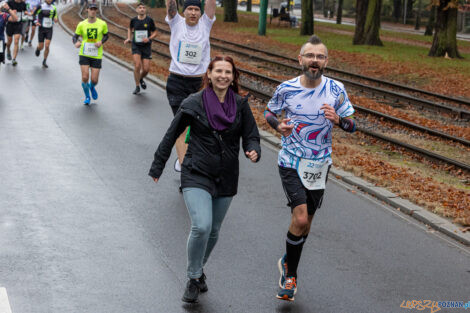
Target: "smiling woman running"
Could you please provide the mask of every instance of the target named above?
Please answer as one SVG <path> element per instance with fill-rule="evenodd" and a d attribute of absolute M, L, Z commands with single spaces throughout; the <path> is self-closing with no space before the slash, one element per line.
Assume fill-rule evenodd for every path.
<path fill-rule="evenodd" d="M 221 225 L 233 197 L 237 193 L 239 170 L 239 151 L 241 137 L 245 156 L 253 162 L 259 161 L 261 152 L 259 132 L 247 100 L 238 95 L 238 72 L 231 57 L 225 56 L 216 56 L 210 63 L 203 79 L 203 89 L 191 95 L 183 101 L 155 154 L 149 174 L 157 183 L 170 156 L 174 143 L 187 126 L 191 126 L 189 145 L 182 165 L 181 180 L 184 199 L 191 219 L 191 229 L 187 243 L 188 263 L 187 270 L 188 282 L 182 300 L 186 302 L 197 302 L 198 294 L 208 290 L 203 269 L 216 243 Z"/>

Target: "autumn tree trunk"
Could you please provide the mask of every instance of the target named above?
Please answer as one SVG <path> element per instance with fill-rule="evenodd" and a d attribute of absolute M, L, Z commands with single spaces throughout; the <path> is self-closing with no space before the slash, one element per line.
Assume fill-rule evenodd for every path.
<path fill-rule="evenodd" d="M 383 45 L 381 41 L 379 36 L 380 22 L 380 14 L 381 10 L 382 0 L 357 0 L 356 5 L 356 23 L 355 32 L 353 40 L 353 45 L 374 45 L 381 46 Z"/>
<path fill-rule="evenodd" d="M 433 33 L 434 26 L 435 22 L 436 12 L 436 8 L 435 6 L 431 6 L 430 11 L 430 15 L 426 28 L 424 35 L 427 36 L 431 36 Z"/>
<path fill-rule="evenodd" d="M 456 36 L 457 32 L 457 13 L 458 15 L 457 7 L 458 3 L 457 0 L 439 0 L 439 4 L 437 7 L 437 12 L 432 46 L 428 55 L 438 57 L 447 55 L 452 58 L 461 58 L 457 48 L 457 40 Z"/>
<path fill-rule="evenodd" d="M 252 10 L 252 0 L 247 0 L 246 3 L 246 10 L 247 12 L 251 12 Z"/>
<path fill-rule="evenodd" d="M 416 17 L 415 30 L 419 30 L 421 25 L 421 10 L 422 0 L 418 0 L 418 5 Z"/>
<path fill-rule="evenodd" d="M 238 22 L 237 11 L 238 0 L 223 0 L 224 8 L 224 22 Z"/>
<path fill-rule="evenodd" d="M 313 0 L 301 0 L 302 21 L 301 24 L 300 31 L 300 35 L 313 35 L 314 33 L 314 19 L 313 4 Z"/>
<path fill-rule="evenodd" d="M 324 17 L 326 18 L 328 17 L 327 6 L 327 0 L 322 0 L 322 8 Z"/>
<path fill-rule="evenodd" d="M 342 20 L 343 3 L 344 0 L 338 0 L 338 4 L 337 15 L 336 24 L 341 24 Z"/>
<path fill-rule="evenodd" d="M 406 17 L 408 18 L 412 18 L 413 16 L 413 7 L 414 1 L 412 0 L 406 0 L 407 8 L 407 12 Z"/>
<path fill-rule="evenodd" d="M 400 21 L 402 8 L 402 1 L 400 0 L 393 0 L 393 16 L 394 20 L 396 23 Z"/>
<path fill-rule="evenodd" d="M 329 18 L 333 18 L 334 16 L 336 4 L 336 1 L 334 0 L 330 0 L 329 12 L 330 14 L 329 13 Z"/>

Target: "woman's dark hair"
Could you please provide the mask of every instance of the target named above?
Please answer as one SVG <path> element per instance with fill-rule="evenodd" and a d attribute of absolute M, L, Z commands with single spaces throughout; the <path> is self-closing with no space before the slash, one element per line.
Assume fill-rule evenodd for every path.
<path fill-rule="evenodd" d="M 208 66 L 208 71 L 212 72 L 215 63 L 219 61 L 224 61 L 228 62 L 232 65 L 233 77 L 233 81 L 230 87 L 234 92 L 238 94 L 239 90 L 238 80 L 240 75 L 239 72 L 236 67 L 232 57 L 228 56 L 216 55 L 211 61 Z M 202 89 L 204 89 L 208 87 L 212 87 L 212 83 L 209 79 L 207 71 L 203 77 Z"/>

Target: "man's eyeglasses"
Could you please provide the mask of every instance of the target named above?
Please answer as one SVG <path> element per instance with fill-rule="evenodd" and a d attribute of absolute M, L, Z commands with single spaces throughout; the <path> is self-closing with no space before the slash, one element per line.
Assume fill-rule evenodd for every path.
<path fill-rule="evenodd" d="M 327 56 L 322 54 L 318 54 L 316 55 L 312 53 L 307 53 L 309 54 L 302 54 L 302 56 L 308 59 L 314 60 L 315 59 L 321 61 L 323 61 L 327 59 Z"/>

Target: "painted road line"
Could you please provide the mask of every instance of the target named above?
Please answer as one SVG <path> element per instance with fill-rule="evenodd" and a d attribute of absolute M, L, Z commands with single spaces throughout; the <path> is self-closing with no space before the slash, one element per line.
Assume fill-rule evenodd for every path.
<path fill-rule="evenodd" d="M 0 312 L 3 313 L 12 313 L 9 302 L 6 289 L 2 287 L 0 287 Z"/>

